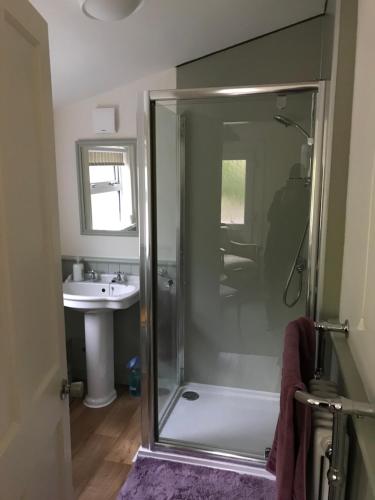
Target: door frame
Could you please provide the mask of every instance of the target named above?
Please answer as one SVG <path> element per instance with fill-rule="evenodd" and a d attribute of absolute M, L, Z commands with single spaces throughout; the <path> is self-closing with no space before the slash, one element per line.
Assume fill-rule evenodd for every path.
<path fill-rule="evenodd" d="M 148 455 L 187 457 L 195 464 L 213 460 L 230 464 L 239 470 L 245 466 L 264 467 L 265 461 L 226 451 L 193 446 L 182 443 L 161 443 L 156 441 L 157 417 L 155 409 L 157 382 L 155 371 L 156 366 L 154 355 L 156 343 L 155 328 L 154 290 L 157 273 L 154 248 L 156 248 L 155 199 L 155 165 L 152 135 L 154 125 L 153 109 L 157 100 L 170 101 L 192 99 L 210 99 L 249 95 L 294 92 L 311 90 L 316 93 L 315 104 L 315 118 L 310 210 L 310 222 L 308 234 L 307 297 L 307 315 L 318 320 L 319 311 L 317 310 L 321 288 L 322 272 L 318 274 L 319 262 L 322 258 L 325 224 L 326 200 L 324 194 L 327 190 L 329 177 L 324 160 L 326 145 L 325 107 L 326 81 L 311 82 L 233 87 L 147 91 L 140 95 L 138 106 L 137 124 L 138 130 L 138 168 L 140 244 L 140 296 L 141 318 L 140 328 L 142 372 L 141 378 L 142 388 L 141 404 L 142 416 L 142 444 L 141 453 Z M 180 254 L 182 227 L 177 229 L 177 254 Z M 184 173 L 179 172 L 181 181 Z M 177 298 L 181 296 L 177 289 Z M 180 191 L 182 186 L 176 186 Z"/>

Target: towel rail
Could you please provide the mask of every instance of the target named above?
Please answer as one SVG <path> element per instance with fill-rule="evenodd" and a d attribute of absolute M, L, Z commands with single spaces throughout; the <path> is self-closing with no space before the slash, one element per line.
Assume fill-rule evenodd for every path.
<path fill-rule="evenodd" d="M 314 324 L 315 329 L 322 333 L 331 332 L 336 332 L 345 334 L 347 337 L 349 334 L 349 321 L 345 319 L 344 323 L 335 323 L 327 321 L 315 321 Z"/>
<path fill-rule="evenodd" d="M 328 398 L 318 397 L 307 392 L 303 391 L 297 390 L 295 394 L 295 399 L 299 402 L 319 410 L 325 410 L 333 413 L 333 428 L 332 445 L 327 449 L 326 454 L 330 461 L 330 467 L 328 472 L 329 492 L 329 500 L 339 500 L 345 485 L 346 476 L 345 465 L 345 441 L 347 420 L 348 416 L 365 417 L 375 418 L 375 404 L 371 404 L 364 402 L 353 401 L 344 397 Z"/>
<path fill-rule="evenodd" d="M 332 332 L 336 332 L 344 334 L 347 338 L 349 335 L 349 321 L 345 319 L 344 323 L 335 323 L 327 321 L 314 321 L 314 327 L 318 334 L 317 344 L 316 367 L 315 374 L 315 378 L 319 379 L 323 372 L 324 360 L 325 356 L 326 344 L 326 333 Z"/>
<path fill-rule="evenodd" d="M 318 397 L 307 392 L 303 391 L 297 390 L 295 394 L 295 399 L 304 404 L 316 409 L 326 410 L 332 413 L 339 412 L 343 414 L 359 417 L 366 417 L 375 418 L 375 404 L 355 401 L 344 397 L 332 398 L 333 399 L 328 398 Z"/>

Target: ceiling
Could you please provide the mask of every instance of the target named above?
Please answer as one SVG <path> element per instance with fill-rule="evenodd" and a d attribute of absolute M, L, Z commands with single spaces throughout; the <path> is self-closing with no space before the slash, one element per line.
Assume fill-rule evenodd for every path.
<path fill-rule="evenodd" d="M 55 106 L 61 106 L 108 90 L 210 53 L 324 12 L 324 0 L 145 0 L 143 6 L 129 17 L 119 22 L 103 23 L 86 18 L 81 12 L 77 0 L 30 0 L 47 21 L 49 25 L 53 91 Z"/>

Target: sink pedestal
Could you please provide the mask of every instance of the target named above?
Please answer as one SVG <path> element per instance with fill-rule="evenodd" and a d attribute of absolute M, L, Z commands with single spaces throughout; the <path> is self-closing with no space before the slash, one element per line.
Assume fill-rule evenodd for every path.
<path fill-rule="evenodd" d="M 121 283 L 112 281 L 118 277 L 112 274 L 102 274 L 100 279 L 77 282 L 72 281 L 72 276 L 68 277 L 63 284 L 64 307 L 70 308 L 81 311 L 84 315 L 87 377 L 87 395 L 84 401 L 85 405 L 92 408 L 98 408 L 106 406 L 116 399 L 117 395 L 114 386 L 114 349 L 113 314 L 115 310 L 126 310 L 139 301 L 139 277 L 130 275 L 125 282 Z"/>
<path fill-rule="evenodd" d="M 113 314 L 113 310 L 102 310 L 100 311 L 88 311 L 84 313 L 86 356 L 87 380 L 88 388 L 84 403 L 87 407 L 94 408 L 100 408 L 108 405 L 116 399 L 117 395 L 114 385 L 114 381 Z"/>

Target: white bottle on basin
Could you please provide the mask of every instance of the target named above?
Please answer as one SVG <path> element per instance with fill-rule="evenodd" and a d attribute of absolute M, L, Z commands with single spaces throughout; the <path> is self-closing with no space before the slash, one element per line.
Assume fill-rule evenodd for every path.
<path fill-rule="evenodd" d="M 77 257 L 77 262 L 73 264 L 73 281 L 83 281 L 84 279 L 84 265 L 82 261 L 81 263 L 81 258 L 79 257 Z"/>

